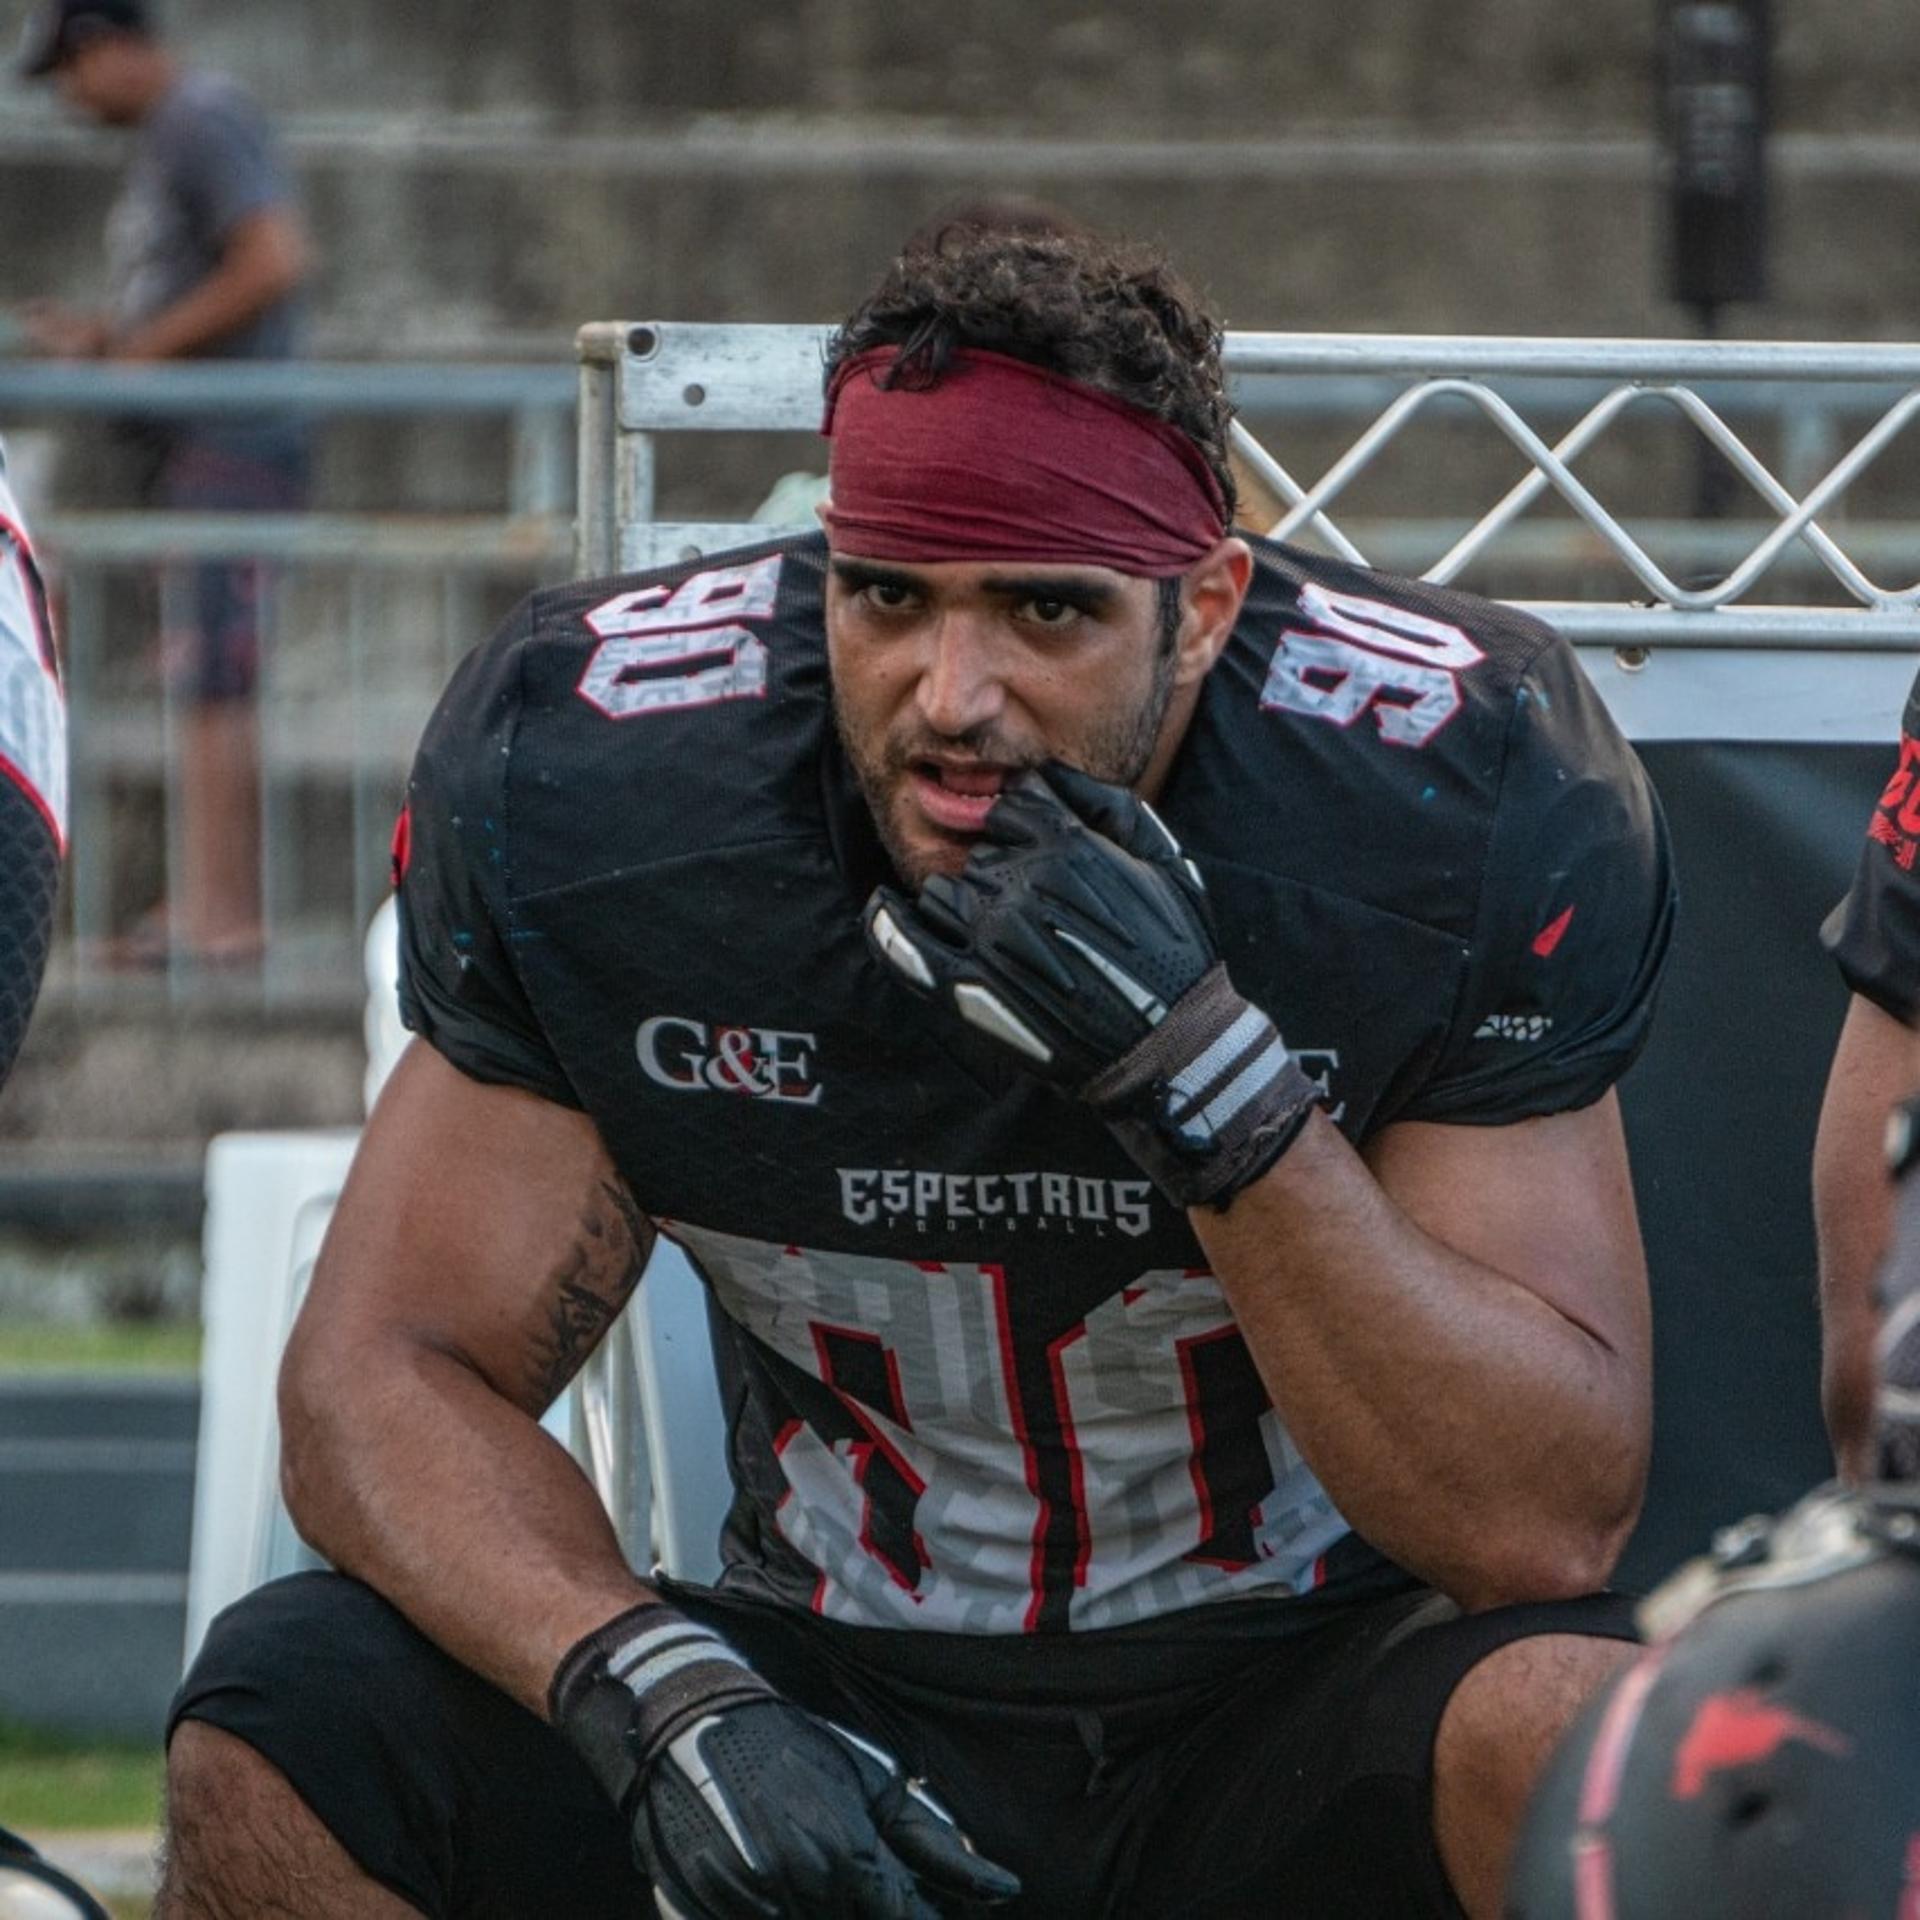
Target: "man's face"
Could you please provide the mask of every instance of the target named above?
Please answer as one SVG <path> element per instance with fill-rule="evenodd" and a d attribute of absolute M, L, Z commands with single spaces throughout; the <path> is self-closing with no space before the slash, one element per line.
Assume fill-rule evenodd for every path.
<path fill-rule="evenodd" d="M 61 59 L 52 76 L 63 99 L 75 112 L 99 124 L 116 127 L 135 125 L 139 118 L 139 96 L 132 68 L 138 43 L 128 34 L 109 32 L 83 35 Z"/>
<path fill-rule="evenodd" d="M 1133 785 L 1145 774 L 1163 732 L 1173 685 L 1174 655 L 1163 642 L 1155 584 L 1096 566 L 995 562 L 904 563 L 832 555 L 825 608 L 836 723 L 892 863 L 904 881 L 917 887 L 934 873 L 960 870 L 1006 777 L 1021 768 L 1055 757 L 1114 784 Z"/>

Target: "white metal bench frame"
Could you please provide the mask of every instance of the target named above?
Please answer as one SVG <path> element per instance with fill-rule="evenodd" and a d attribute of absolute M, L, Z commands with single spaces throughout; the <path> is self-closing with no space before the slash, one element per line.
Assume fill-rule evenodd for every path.
<path fill-rule="evenodd" d="M 1449 399 L 1476 406 L 1529 462 L 1527 473 L 1419 576 L 1442 584 L 1485 555 L 1545 492 L 1558 494 L 1646 590 L 1647 603 L 1523 602 L 1581 643 L 1619 645 L 1920 648 L 1920 584 L 1879 584 L 1821 522 L 1920 412 L 1920 348 L 1875 345 L 1231 333 L 1225 360 L 1234 383 L 1352 381 L 1357 375 L 1406 384 L 1319 479 L 1304 484 L 1242 425 L 1235 428 L 1237 450 L 1290 507 L 1269 532 L 1283 540 L 1311 531 L 1342 557 L 1366 565 L 1369 559 L 1332 513 L 1343 492 L 1424 412 Z M 580 334 L 582 366 L 579 569 L 587 575 L 655 565 L 764 536 L 765 529 L 741 523 L 672 523 L 654 519 L 655 436 L 676 432 L 813 430 L 819 422 L 824 327 L 658 323 L 593 325 Z M 1749 483 L 1771 518 L 1754 548 L 1716 582 L 1690 588 L 1675 580 L 1578 477 L 1572 465 L 1635 406 L 1672 408 Z M 1727 419 L 1726 390 L 1803 385 L 1896 395 L 1798 496 L 1748 446 Z M 1803 541 L 1855 604 L 1842 608 L 1763 604 L 1750 596 L 1792 542 Z M 1575 426 L 1551 443 L 1527 420 L 1527 383 L 1590 384 L 1594 396 Z"/>

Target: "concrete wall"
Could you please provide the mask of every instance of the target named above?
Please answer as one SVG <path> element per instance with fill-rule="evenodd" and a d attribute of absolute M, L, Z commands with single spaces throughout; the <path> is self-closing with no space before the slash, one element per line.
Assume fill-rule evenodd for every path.
<path fill-rule="evenodd" d="M 865 0 L 806 0 L 780 9 L 703 0 L 560 0 L 540 8 L 371 0 L 177 0 L 176 39 L 195 56 L 237 72 L 274 106 L 290 134 L 326 256 L 318 308 L 322 338 L 359 352 L 516 348 L 559 355 L 585 316 L 819 317 L 847 306 L 901 233 L 958 195 L 1020 189 L 1047 195 L 1090 219 L 1163 238 L 1237 325 L 1646 332 L 1684 329 L 1659 283 L 1660 202 L 1653 137 L 1654 0 L 1546 9 L 1532 0 L 1320 0 L 1285 8 L 1226 0 L 1201 10 L 1128 0 L 1098 8 L 1004 0 L 922 11 Z M 1798 336 L 1904 333 L 1916 306 L 1911 247 L 1920 169 L 1909 103 L 1920 94 L 1920 45 L 1906 0 L 1809 0 L 1778 9 L 1777 296 L 1741 329 Z M 0 206 L 0 252 L 19 291 L 86 284 L 119 150 L 111 138 L 64 132 L 45 96 L 14 94 L 0 108 L 0 154 L 13 189 Z"/>
<path fill-rule="evenodd" d="M 1593 0 L 1581 7 L 1547 7 L 1530 0 L 1216 0 L 1202 8 L 1149 0 L 966 0 L 941 8 L 905 8 L 880 0 L 646 0 L 549 0 L 539 8 L 459 0 L 174 0 L 177 36 L 250 73 L 283 109 L 547 113 L 606 130 L 736 113 L 914 118 L 1033 132 L 1166 137 L 1206 132 L 1239 137 L 1367 121 L 1454 135 L 1497 128 L 1609 129 L 1643 124 L 1656 12 L 1651 0 Z M 1920 57 L 1907 0 L 1800 0 L 1776 6 L 1782 121 L 1798 129 L 1907 131 Z"/>

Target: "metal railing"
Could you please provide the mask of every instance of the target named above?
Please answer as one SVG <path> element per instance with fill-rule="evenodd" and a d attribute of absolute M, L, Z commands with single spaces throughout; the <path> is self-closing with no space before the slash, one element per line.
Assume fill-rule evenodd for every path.
<path fill-rule="evenodd" d="M 516 515 L 568 512 L 573 494 L 575 378 L 565 365 L 519 365 L 201 361 L 149 367 L 0 358 L 0 423 L 8 429 L 36 420 L 233 417 L 266 412 L 301 415 L 317 423 L 346 418 L 471 419 L 504 420 L 511 429 L 507 508 Z"/>
<path fill-rule="evenodd" d="M 1597 552 L 1624 568 L 1637 594 L 1531 603 L 1582 641 L 1620 645 L 1780 646 L 1829 635 L 1872 650 L 1920 645 L 1920 584 L 1876 580 L 1830 531 L 1830 518 L 1920 412 L 1920 348 L 1889 345 L 1231 333 L 1224 357 L 1242 412 L 1285 435 L 1310 420 L 1362 421 L 1360 431 L 1311 482 L 1296 478 L 1286 444 L 1236 425 L 1235 452 L 1285 508 L 1268 530 L 1278 539 L 1309 538 L 1362 565 L 1381 562 L 1335 509 L 1419 422 L 1464 411 L 1484 419 L 1523 462 L 1525 475 L 1457 529 L 1439 554 L 1418 558 L 1396 541 L 1395 568 L 1446 583 L 1495 556 L 1534 506 L 1556 500 L 1578 521 L 1548 534 L 1556 561 Z M 818 422 L 824 328 L 648 322 L 599 325 L 582 331 L 581 568 L 593 572 L 713 549 L 742 534 L 736 523 L 666 523 L 655 519 L 657 438 L 681 432 L 808 430 Z M 1686 567 L 1665 565 L 1574 469 L 1632 414 L 1652 407 L 1674 414 L 1748 487 L 1750 538 L 1711 579 L 1696 578 L 1700 548 L 1685 552 Z M 1842 608 L 1758 599 L 1758 587 L 1805 572 L 1809 560 L 1837 592 Z M 1775 465 L 1758 455 L 1735 423 L 1772 420 L 1782 451 Z M 1425 511 L 1461 504 L 1458 464 L 1434 476 Z M 1872 542 L 1880 555 L 1896 542 L 1901 561 L 1920 562 L 1903 537 L 1911 512 Z M 1706 528 L 1716 554 L 1725 553 L 1729 529 Z"/>

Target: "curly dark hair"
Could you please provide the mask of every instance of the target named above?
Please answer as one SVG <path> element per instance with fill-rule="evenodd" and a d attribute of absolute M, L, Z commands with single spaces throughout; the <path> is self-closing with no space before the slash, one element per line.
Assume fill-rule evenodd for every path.
<path fill-rule="evenodd" d="M 1156 248 L 1108 239 L 1054 217 L 1012 226 L 961 216 L 912 238 L 875 289 L 828 340 L 826 374 L 828 385 L 842 362 L 874 347 L 897 346 L 901 352 L 887 384 L 935 385 L 955 350 L 971 346 L 1022 359 L 1116 397 L 1178 428 L 1193 441 L 1221 487 L 1230 520 L 1237 498 L 1227 454 L 1232 414 L 1220 354 L 1224 331 Z"/>

